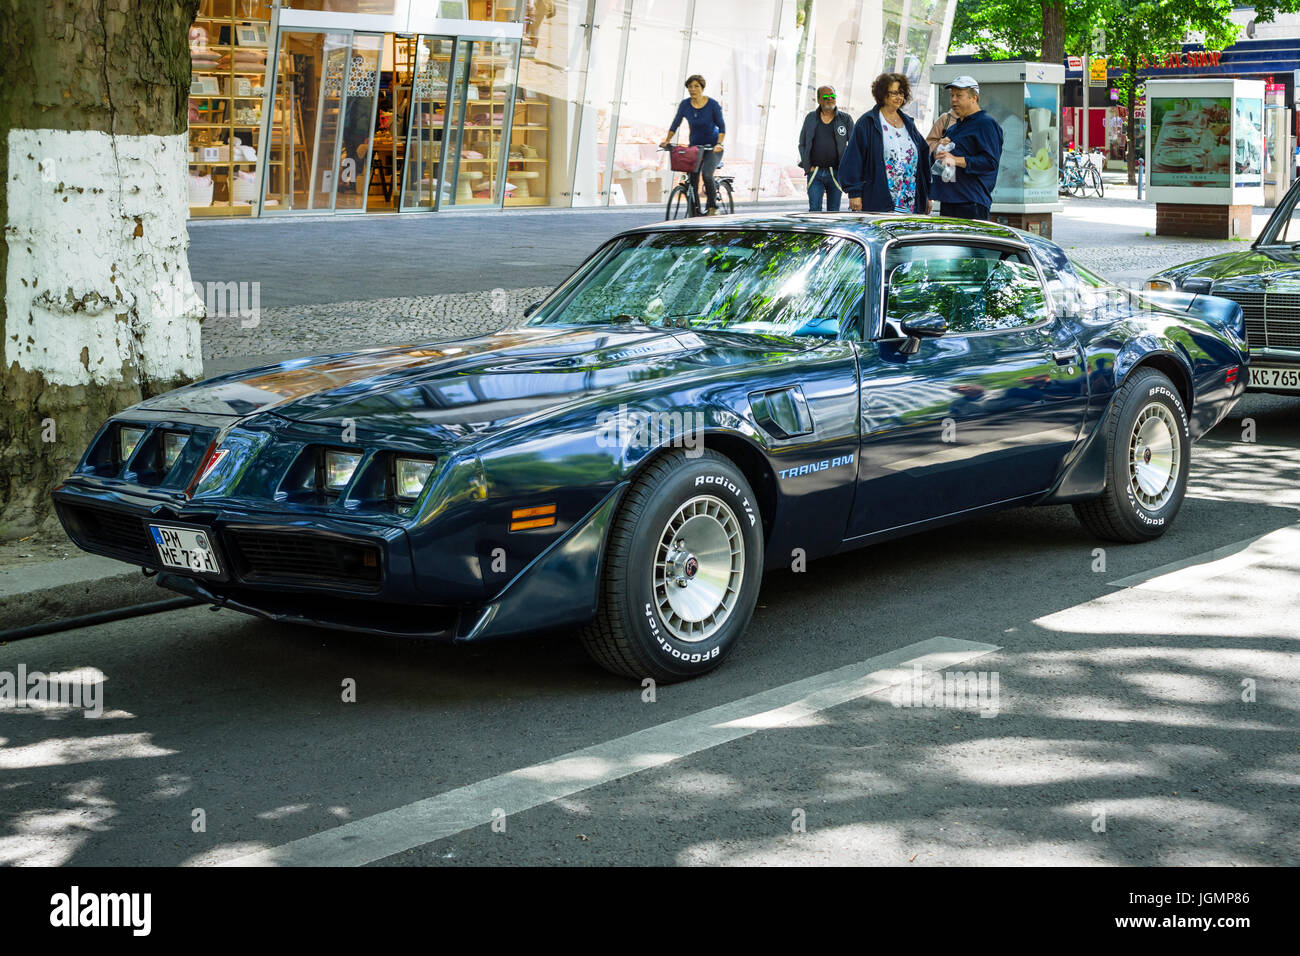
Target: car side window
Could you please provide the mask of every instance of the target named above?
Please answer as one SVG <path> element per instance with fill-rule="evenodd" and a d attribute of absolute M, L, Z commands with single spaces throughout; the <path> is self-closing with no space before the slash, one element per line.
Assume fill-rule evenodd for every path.
<path fill-rule="evenodd" d="M 914 315 L 935 312 L 948 322 L 948 334 L 963 334 L 1025 327 L 1036 324 L 1048 315 L 1047 299 L 1039 275 L 1026 254 L 1016 249 L 948 244 L 918 244 L 893 247 L 887 260 L 886 317 L 901 322 Z"/>

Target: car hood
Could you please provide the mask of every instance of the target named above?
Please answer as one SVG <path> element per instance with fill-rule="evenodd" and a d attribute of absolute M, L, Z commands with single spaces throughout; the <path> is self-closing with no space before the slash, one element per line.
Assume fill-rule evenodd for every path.
<path fill-rule="evenodd" d="M 1163 271 L 1157 275 L 1176 279 L 1180 282 L 1190 278 L 1207 278 L 1212 280 L 1217 288 L 1240 291 L 1262 291 L 1266 288 L 1271 292 L 1300 292 L 1300 251 L 1285 247 L 1267 247 L 1236 252 L 1194 261 Z"/>
<path fill-rule="evenodd" d="M 592 326 L 588 327 L 531 327 L 449 342 L 296 360 L 212 379 L 158 396 L 136 407 L 149 412 L 189 412 L 244 417 L 268 411 L 297 423 L 332 424 L 351 419 L 359 429 L 396 433 L 440 431 L 445 439 L 464 437 L 537 415 L 590 394 L 627 391 L 669 376 L 760 361 L 771 362 L 817 345 L 818 339 L 659 329 L 642 326 Z"/>

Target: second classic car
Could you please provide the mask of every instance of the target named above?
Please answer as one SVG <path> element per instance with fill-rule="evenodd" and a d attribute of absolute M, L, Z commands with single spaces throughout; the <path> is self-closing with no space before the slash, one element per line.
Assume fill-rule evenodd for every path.
<path fill-rule="evenodd" d="M 919 217 L 802 214 L 693 220 L 633 229 L 612 239 L 534 309 L 527 326 L 473 338 L 305 359 L 225 375 L 149 399 L 112 417 L 95 437 L 77 469 L 53 494 L 71 538 L 89 551 L 141 564 L 172 590 L 267 618 L 461 642 L 571 626 L 600 665 L 632 679 L 682 680 L 715 668 L 735 647 L 755 607 L 763 573 L 984 512 L 1019 505 L 1071 503 L 1084 525 L 1104 540 L 1145 541 L 1166 532 L 1184 500 L 1192 443 L 1219 422 L 1242 392 L 1247 355 L 1240 309 L 1226 300 L 1171 293 L 1142 302 L 1075 265 L 1051 242 L 989 223 Z"/>
<path fill-rule="evenodd" d="M 1144 288 L 1155 291 L 1178 291 L 1222 297 L 1238 303 L 1244 312 L 1251 354 L 1248 391 L 1300 395 L 1300 208 L 1300 181 L 1296 182 L 1273 212 L 1259 236 L 1248 249 L 1190 261 L 1158 272 L 1148 279 Z"/>

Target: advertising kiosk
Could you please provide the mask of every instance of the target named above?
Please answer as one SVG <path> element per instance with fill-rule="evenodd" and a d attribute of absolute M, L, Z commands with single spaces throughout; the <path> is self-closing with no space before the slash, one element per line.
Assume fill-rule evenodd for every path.
<path fill-rule="evenodd" d="M 1263 174 L 1265 150 L 1263 80 L 1204 79 L 1147 80 L 1146 87 L 1148 135 L 1146 139 L 1146 167 L 1149 172 L 1149 198 L 1156 203 L 1156 234 L 1213 238 L 1251 237 L 1252 231 L 1252 207 L 1264 202 Z"/>
<path fill-rule="evenodd" d="M 931 67 L 930 80 L 938 86 L 935 111 L 936 116 L 948 109 L 948 95 L 943 85 L 962 74 L 972 76 L 980 85 L 980 106 L 1001 126 L 1004 136 L 1002 156 L 989 214 L 992 221 L 1051 237 L 1052 213 L 1063 208 L 1058 199 L 1060 148 L 1061 88 L 1066 70 L 1063 65 L 1021 61 L 1003 62 L 942 64 Z"/>

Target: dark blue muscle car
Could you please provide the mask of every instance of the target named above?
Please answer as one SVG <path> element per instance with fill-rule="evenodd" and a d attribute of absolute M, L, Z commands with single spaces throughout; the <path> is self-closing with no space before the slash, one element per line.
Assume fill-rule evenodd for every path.
<path fill-rule="evenodd" d="M 548 628 L 573 626 L 600 665 L 632 678 L 679 679 L 710 671 L 732 650 L 752 615 L 763 573 L 996 508 L 1070 502 L 1088 529 L 1107 540 L 1143 541 L 1165 532 L 1184 499 L 1192 443 L 1221 420 L 1245 388 L 1248 355 L 1241 310 L 1227 300 L 1176 293 L 1134 298 L 1072 263 L 1052 242 L 987 223 L 915 217 L 802 214 L 693 220 L 630 230 L 607 243 L 534 309 L 526 326 L 482 337 L 298 360 L 215 378 L 147 400 L 106 422 L 75 472 L 53 493 L 59 516 L 80 547 L 157 570 L 159 584 L 213 603 L 274 619 L 468 642 Z"/>

